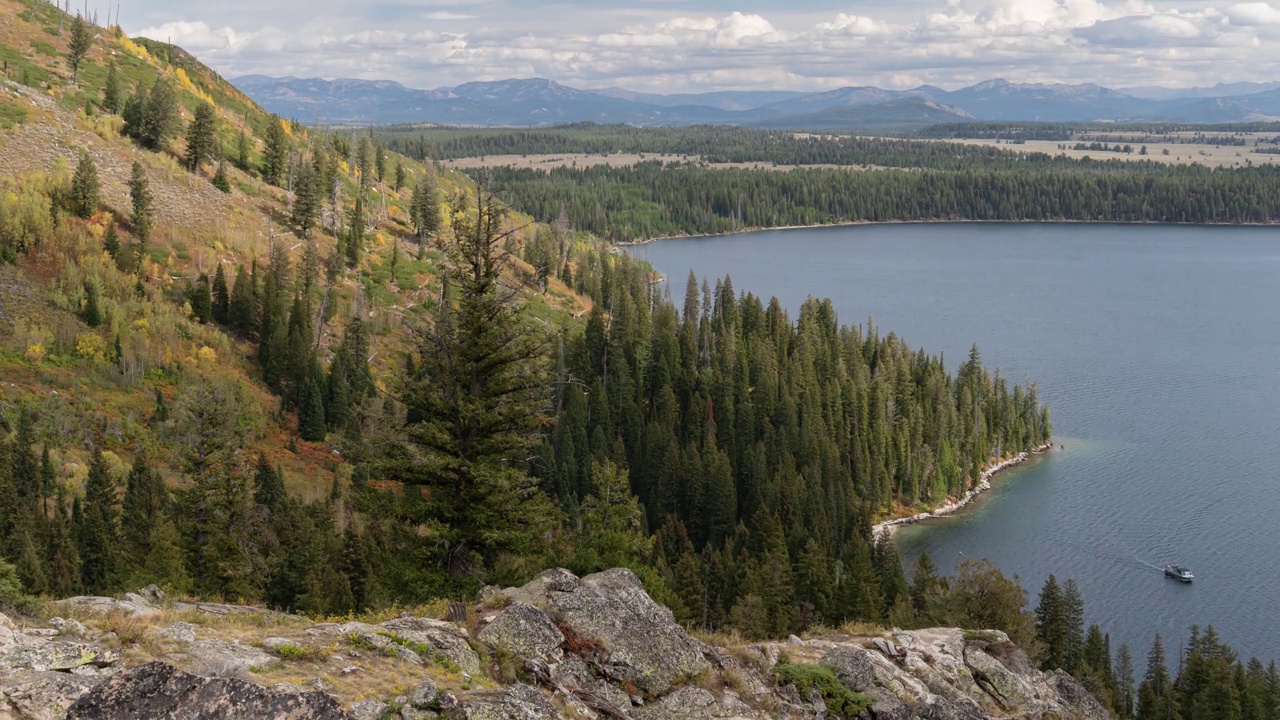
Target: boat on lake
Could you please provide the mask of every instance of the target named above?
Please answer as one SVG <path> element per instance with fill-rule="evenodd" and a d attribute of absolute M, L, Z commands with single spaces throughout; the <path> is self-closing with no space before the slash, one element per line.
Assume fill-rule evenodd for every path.
<path fill-rule="evenodd" d="M 1168 577 L 1180 580 L 1181 582 L 1188 583 L 1192 582 L 1194 577 L 1189 569 L 1173 564 L 1169 564 L 1164 567 L 1164 574 Z"/>

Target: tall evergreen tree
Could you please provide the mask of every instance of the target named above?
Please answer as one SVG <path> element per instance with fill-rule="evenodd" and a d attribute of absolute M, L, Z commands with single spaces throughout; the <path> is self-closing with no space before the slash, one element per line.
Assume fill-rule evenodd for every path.
<path fill-rule="evenodd" d="M 290 147 L 289 140 L 284 128 L 282 118 L 273 114 L 269 120 L 266 133 L 262 172 L 264 180 L 272 185 L 281 186 L 287 169 Z"/>
<path fill-rule="evenodd" d="M 250 158 L 251 144 L 246 132 L 242 129 L 238 135 L 237 144 L 236 164 L 243 172 L 250 172 Z"/>
<path fill-rule="evenodd" d="M 185 163 L 188 169 L 192 172 L 198 173 L 202 164 L 213 159 L 217 148 L 217 117 L 213 105 L 207 102 L 200 102 L 196 107 L 193 120 L 187 130 L 187 147 L 185 155 Z"/>
<path fill-rule="evenodd" d="M 303 384 L 299 404 L 299 417 L 298 421 L 300 438 L 309 442 L 323 442 L 327 433 L 326 420 L 321 391 L 314 377 L 308 377 Z"/>
<path fill-rule="evenodd" d="M 254 286 L 253 275 L 241 266 L 237 272 L 229 300 L 228 311 L 228 323 L 235 329 L 243 333 L 252 332 L 257 325 L 256 290 Z"/>
<path fill-rule="evenodd" d="M 190 305 L 195 319 L 202 324 L 208 323 L 212 318 L 213 306 L 209 280 L 207 274 L 202 273 L 194 286 L 190 288 Z"/>
<path fill-rule="evenodd" d="M 1064 604 L 1061 589 L 1054 575 L 1050 575 L 1042 587 L 1035 612 L 1036 618 L 1036 637 L 1044 645 L 1044 657 L 1042 665 L 1045 669 L 1056 669 L 1064 667 L 1066 662 L 1067 630 Z"/>
<path fill-rule="evenodd" d="M 119 114 L 122 110 L 124 102 L 123 90 L 120 79 L 117 64 L 113 61 L 108 64 L 108 73 L 103 92 L 103 107 L 113 114 Z"/>
<path fill-rule="evenodd" d="M 119 260 L 120 256 L 120 249 L 121 249 L 118 232 L 114 220 L 108 223 L 108 224 L 103 236 L 104 249 L 110 256 L 114 260 Z"/>
<path fill-rule="evenodd" d="M 81 312 L 81 316 L 85 323 L 90 327 L 97 327 L 102 324 L 103 319 L 99 299 L 99 293 L 96 285 L 92 282 L 86 281 L 84 286 L 85 294 L 84 303 Z"/>
<path fill-rule="evenodd" d="M 364 206 L 363 191 L 357 190 L 356 196 L 353 207 L 349 214 L 348 234 L 345 244 L 347 266 L 353 268 L 358 265 L 365 238 L 365 224 L 366 220 Z"/>
<path fill-rule="evenodd" d="M 81 562 L 71 520 L 67 511 L 67 501 L 61 491 L 55 502 L 48 533 L 47 552 L 48 557 L 46 574 L 48 592 L 55 597 L 67 597 L 75 595 L 81 590 Z"/>
<path fill-rule="evenodd" d="M 120 500 L 116 482 L 100 450 L 95 450 L 89 464 L 89 471 L 76 528 L 77 547 L 81 561 L 81 579 L 85 590 L 95 594 L 105 594 L 112 588 L 112 584 L 118 577 L 119 566 L 120 530 L 118 504 Z"/>
<path fill-rule="evenodd" d="M 134 232 L 140 242 L 145 245 L 149 241 L 153 223 L 153 199 L 146 174 L 140 162 L 135 161 L 132 166 L 129 185 L 132 208 L 131 222 L 133 226 Z"/>
<path fill-rule="evenodd" d="M 151 468 L 145 458 L 138 457 L 127 478 L 122 508 L 121 577 L 120 587 L 139 587 L 153 583 L 181 593 L 191 585 L 186 573 L 180 537 L 173 520 L 173 500 L 161 476 Z"/>
<path fill-rule="evenodd" d="M 535 482 L 514 459 L 527 457 L 537 440 L 542 414 L 548 409 L 549 385 L 544 360 L 547 343 L 525 320 L 518 296 L 501 281 L 508 260 L 501 250 L 511 231 L 504 228 L 504 214 L 495 196 L 482 189 L 475 210 L 457 221 L 454 243 L 448 248 L 454 268 L 450 282 L 456 286 L 456 300 L 441 307 L 432 326 L 417 329 L 417 368 L 403 379 L 401 399 L 413 418 L 407 429 L 409 441 L 422 460 L 400 464 L 395 473 L 407 483 L 431 489 L 423 519 L 439 524 L 439 544 L 449 576 L 457 582 L 490 566 L 500 553 L 527 549 L 549 521 L 550 504 Z"/>
<path fill-rule="evenodd" d="M 177 97 L 171 85 L 161 77 L 152 87 L 140 116 L 141 124 L 137 131 L 137 137 L 143 145 L 153 150 L 159 150 L 180 131 L 181 119 Z"/>
<path fill-rule="evenodd" d="M 309 236 L 319 214 L 321 202 L 320 185 L 320 178 L 314 173 L 313 162 L 300 162 L 294 184 L 295 194 L 291 216 L 291 223 L 296 234 L 301 238 L 305 238 Z"/>
<path fill-rule="evenodd" d="M 100 203 L 101 186 L 96 166 L 91 156 L 82 150 L 79 162 L 73 176 L 70 192 L 68 197 L 72 213 L 81 218 L 89 218 L 97 209 Z"/>
<path fill-rule="evenodd" d="M 72 83 L 78 85 L 78 71 L 94 42 L 94 32 L 87 22 L 77 13 L 71 24 L 68 45 L 68 62 L 73 74 Z"/>
<path fill-rule="evenodd" d="M 212 287 L 212 316 L 215 321 L 223 325 L 227 324 L 230 314 L 230 295 L 223 266 L 220 262 L 216 269 Z"/>
<path fill-rule="evenodd" d="M 1084 608 L 1083 601 L 1077 585 L 1073 579 L 1068 579 L 1063 583 L 1061 595 L 1064 636 L 1064 668 L 1074 674 L 1082 661 L 1085 641 Z"/>
<path fill-rule="evenodd" d="M 282 476 L 270 463 L 265 454 L 260 453 L 256 467 L 254 478 L 254 502 L 272 513 L 277 513 L 283 508 L 287 500 Z"/>

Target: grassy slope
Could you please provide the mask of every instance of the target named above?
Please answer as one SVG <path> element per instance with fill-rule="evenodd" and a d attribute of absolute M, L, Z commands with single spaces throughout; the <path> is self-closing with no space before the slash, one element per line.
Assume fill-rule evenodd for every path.
<path fill-rule="evenodd" d="M 103 30 L 79 71 L 79 86 L 72 85 L 65 56 L 70 18 L 40 0 L 0 0 L 0 128 L 0 193 L 14 193 L 49 176 L 67 175 L 83 149 L 94 157 L 103 183 L 103 211 L 87 222 L 63 217 L 55 240 L 20 258 L 17 267 L 0 267 L 0 416 L 10 428 L 20 410 L 38 411 L 40 442 L 49 444 L 61 478 L 76 486 L 84 475 L 89 442 L 101 438 L 122 469 L 140 449 L 157 456 L 175 479 L 172 438 L 149 422 L 158 388 L 170 402 L 204 377 L 239 386 L 253 450 L 265 452 L 283 468 L 290 490 L 311 500 L 327 494 L 334 472 L 345 472 L 328 445 L 298 442 L 298 453 L 288 451 L 294 419 L 277 417 L 278 401 L 259 383 L 252 342 L 191 321 L 181 297 L 188 282 L 222 264 L 230 282 L 236 268 L 265 257 L 272 237 L 288 244 L 297 267 L 302 242 L 280 229 L 287 216 L 285 192 L 228 165 L 234 192 L 226 196 L 208 184 L 213 168 L 196 177 L 178 163 L 185 145 L 179 139 L 159 154 L 143 150 L 120 135 L 121 119 L 91 106 L 100 99 L 109 61 L 116 63 L 127 94 L 165 78 L 177 88 L 186 121 L 199 101 L 213 101 L 219 113 L 221 138 L 230 150 L 243 124 L 252 138 L 255 164 L 270 116 L 226 81 L 180 49 Z M 397 157 L 409 171 L 409 185 L 400 192 L 378 183 L 368 204 L 374 216 L 386 215 L 372 227 L 361 267 L 339 279 L 337 317 L 325 327 L 324 349 L 337 346 L 343 319 L 351 314 L 358 293 L 373 335 L 374 373 L 385 387 L 391 362 L 405 345 L 404 318 L 420 312 L 420 302 L 438 294 L 438 253 L 413 262 L 410 245 L 403 243 L 393 282 L 389 261 L 393 242 L 410 242 L 406 207 L 422 165 Z M 128 217 L 127 179 L 134 160 L 145 165 L 156 200 L 157 224 L 143 269 L 145 298 L 134 296 L 135 277 L 118 272 L 101 249 L 101 235 L 111 216 Z M 553 320 L 582 312 L 586 302 L 556 283 L 548 295 L 531 298 L 538 314 Z M 86 327 L 75 314 L 86 279 L 101 287 L 108 322 L 96 329 Z M 143 368 L 132 377 L 121 372 L 109 358 L 117 335 Z M 473 190 L 463 175 L 443 172 L 440 181 L 444 198 Z M 290 127 L 296 146 L 315 141 L 304 128 Z M 334 250 L 333 237 L 316 233 L 322 255 Z M 133 242 L 121 225 L 122 244 Z"/>

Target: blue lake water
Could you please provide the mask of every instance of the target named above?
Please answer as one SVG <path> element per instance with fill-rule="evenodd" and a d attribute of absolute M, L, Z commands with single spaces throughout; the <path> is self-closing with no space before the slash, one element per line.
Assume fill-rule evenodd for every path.
<path fill-rule="evenodd" d="M 869 226 L 762 232 L 726 237 L 664 241 L 631 249 L 671 278 L 671 292 L 680 296 L 689 270 L 710 278 L 731 276 L 736 290 L 777 297 L 793 312 L 808 296 L 831 297 L 843 323 L 874 323 L 933 353 L 943 352 L 954 371 L 976 341 L 988 366 L 1000 366 L 1011 381 L 1035 380 L 1052 413 L 1056 441 L 1067 447 L 998 477 L 995 489 L 960 515 L 903 529 L 896 537 L 907 567 L 925 549 L 947 573 L 965 557 L 986 558 L 1023 581 L 1031 603 L 1047 575 L 1076 579 L 1086 600 L 1087 622 L 1098 623 L 1142 658 L 1157 631 L 1176 649 L 1190 624 L 1213 625 L 1243 655 L 1280 656 L 1280 229 L 1084 225 L 938 224 Z M 1198 578 L 1189 586 L 1164 578 L 1160 568 L 1171 561 L 1190 566 Z"/>

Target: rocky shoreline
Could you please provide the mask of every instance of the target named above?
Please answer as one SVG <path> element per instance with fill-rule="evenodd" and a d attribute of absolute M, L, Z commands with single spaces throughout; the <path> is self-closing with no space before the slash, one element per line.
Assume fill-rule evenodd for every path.
<path fill-rule="evenodd" d="M 958 499 L 948 502 L 932 511 L 919 513 L 911 516 L 893 519 L 876 524 L 872 527 L 872 536 L 877 540 L 886 533 L 892 534 L 899 527 L 929 520 L 953 515 L 971 503 L 980 495 L 990 490 L 992 486 L 991 481 L 994 476 L 1004 470 L 1022 464 L 1035 455 L 1040 455 L 1052 449 L 1054 445 L 1051 441 L 1029 452 L 1024 452 L 996 464 L 983 471 L 977 484 Z"/>

